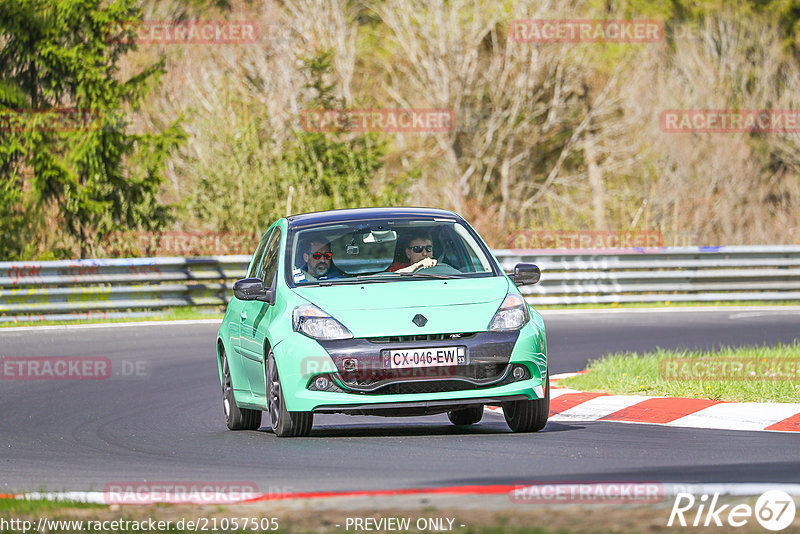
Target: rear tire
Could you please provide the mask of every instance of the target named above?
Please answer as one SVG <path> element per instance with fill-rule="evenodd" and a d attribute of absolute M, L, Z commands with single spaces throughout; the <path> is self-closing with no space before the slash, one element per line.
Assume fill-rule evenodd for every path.
<path fill-rule="evenodd" d="M 220 347 L 220 354 L 222 370 L 222 379 L 223 407 L 226 418 L 227 427 L 231 430 L 256 430 L 260 427 L 262 414 L 261 410 L 255 410 L 243 408 L 239 408 L 236 402 L 232 385 L 230 370 L 224 347 Z"/>
<path fill-rule="evenodd" d="M 292 412 L 287 410 L 274 355 L 271 350 L 267 360 L 267 377 L 268 403 L 272 430 L 277 437 L 303 437 L 309 435 L 313 425 L 313 412 Z"/>
<path fill-rule="evenodd" d="M 450 411 L 447 414 L 450 421 L 455 425 L 462 426 L 476 424 L 482 419 L 484 411 L 483 405 L 479 405 L 475 406 L 471 406 L 462 409 Z"/>
<path fill-rule="evenodd" d="M 547 372 L 543 382 L 545 386 L 545 396 L 543 399 L 514 401 L 505 403 L 502 405 L 505 418 L 510 429 L 514 432 L 537 432 L 545 427 L 549 416 L 549 403 L 550 397 L 549 372 Z"/>

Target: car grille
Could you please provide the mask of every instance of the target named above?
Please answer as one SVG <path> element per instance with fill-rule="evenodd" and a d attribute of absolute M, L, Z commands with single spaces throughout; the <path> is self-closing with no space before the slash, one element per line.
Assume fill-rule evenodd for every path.
<path fill-rule="evenodd" d="M 341 382 L 351 393 L 380 395 L 387 394 L 400 394 L 429 393 L 478 389 L 482 387 L 501 385 L 513 381 L 510 375 L 503 377 L 507 367 L 505 364 L 487 364 L 434 368 L 423 368 L 400 370 L 385 370 L 378 373 L 342 373 L 338 375 Z M 486 382 L 478 385 L 473 381 Z"/>
<path fill-rule="evenodd" d="M 431 381 L 437 379 L 454 379 L 465 378 L 475 380 L 487 380 L 501 377 L 505 369 L 506 364 L 474 364 L 474 365 L 431 367 L 419 368 L 367 370 L 356 372 L 341 372 L 340 376 L 345 385 L 352 387 L 365 387 L 385 381 L 401 381 L 405 382 L 418 381 Z"/>
<path fill-rule="evenodd" d="M 447 341 L 452 340 L 456 341 L 470 338 L 475 336 L 474 332 L 469 333 L 455 333 L 433 334 L 408 335 L 400 336 L 371 337 L 366 338 L 369 342 L 377 344 L 384 344 L 409 343 L 421 341 Z"/>
<path fill-rule="evenodd" d="M 461 381 L 430 380 L 428 381 L 406 382 L 386 385 L 371 393 L 376 394 L 404 394 L 431 393 L 477 389 L 476 385 Z"/>

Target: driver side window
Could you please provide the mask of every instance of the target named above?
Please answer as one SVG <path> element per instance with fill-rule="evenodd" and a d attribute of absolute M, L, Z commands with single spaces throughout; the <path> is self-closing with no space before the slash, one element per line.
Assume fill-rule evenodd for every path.
<path fill-rule="evenodd" d="M 264 234 L 253 256 L 252 264 L 250 268 L 247 273 L 247 278 L 251 278 L 256 277 L 263 259 L 264 251 L 269 241 L 272 232 L 269 231 Z"/>
<path fill-rule="evenodd" d="M 259 269 L 258 276 L 263 282 L 265 289 L 270 289 L 272 285 L 274 277 L 277 272 L 278 266 L 278 261 L 280 254 L 280 244 L 281 232 L 280 228 L 276 228 L 270 237 Z"/>

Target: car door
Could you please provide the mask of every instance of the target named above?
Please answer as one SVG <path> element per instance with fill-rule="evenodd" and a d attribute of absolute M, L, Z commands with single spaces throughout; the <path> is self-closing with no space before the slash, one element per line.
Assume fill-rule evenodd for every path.
<path fill-rule="evenodd" d="M 241 314 L 244 312 L 244 306 L 246 302 L 240 301 L 234 297 L 229 304 L 229 309 L 232 319 L 229 324 L 230 345 L 238 356 L 243 356 L 240 321 Z M 265 250 L 270 239 L 273 230 L 268 230 L 262 238 L 254 254 L 245 278 L 257 277 L 264 256 Z"/>
<path fill-rule="evenodd" d="M 245 372 L 248 378 L 253 396 L 266 399 L 265 360 L 264 348 L 267 328 L 272 317 L 274 307 L 264 302 L 254 300 L 244 302 L 239 314 L 242 359 Z M 281 249 L 281 239 L 282 233 L 280 228 L 275 228 L 270 236 L 262 259 L 255 275 L 263 281 L 265 289 L 270 289 L 275 281 Z"/>

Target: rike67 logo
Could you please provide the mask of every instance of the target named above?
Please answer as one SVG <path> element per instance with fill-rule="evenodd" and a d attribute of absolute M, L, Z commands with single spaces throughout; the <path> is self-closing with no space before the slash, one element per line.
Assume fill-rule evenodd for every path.
<path fill-rule="evenodd" d="M 679 525 L 685 527 L 689 525 L 696 527 L 722 526 L 737 527 L 745 526 L 753 517 L 764 528 L 771 531 L 779 531 L 788 527 L 794 520 L 796 512 L 796 506 L 792 497 L 784 491 L 778 490 L 772 490 L 764 493 L 758 498 L 754 506 L 747 504 L 726 504 L 722 505 L 718 504 L 720 493 L 715 493 L 712 498 L 706 493 L 697 498 L 692 493 L 678 493 L 670 514 L 667 526 Z"/>

